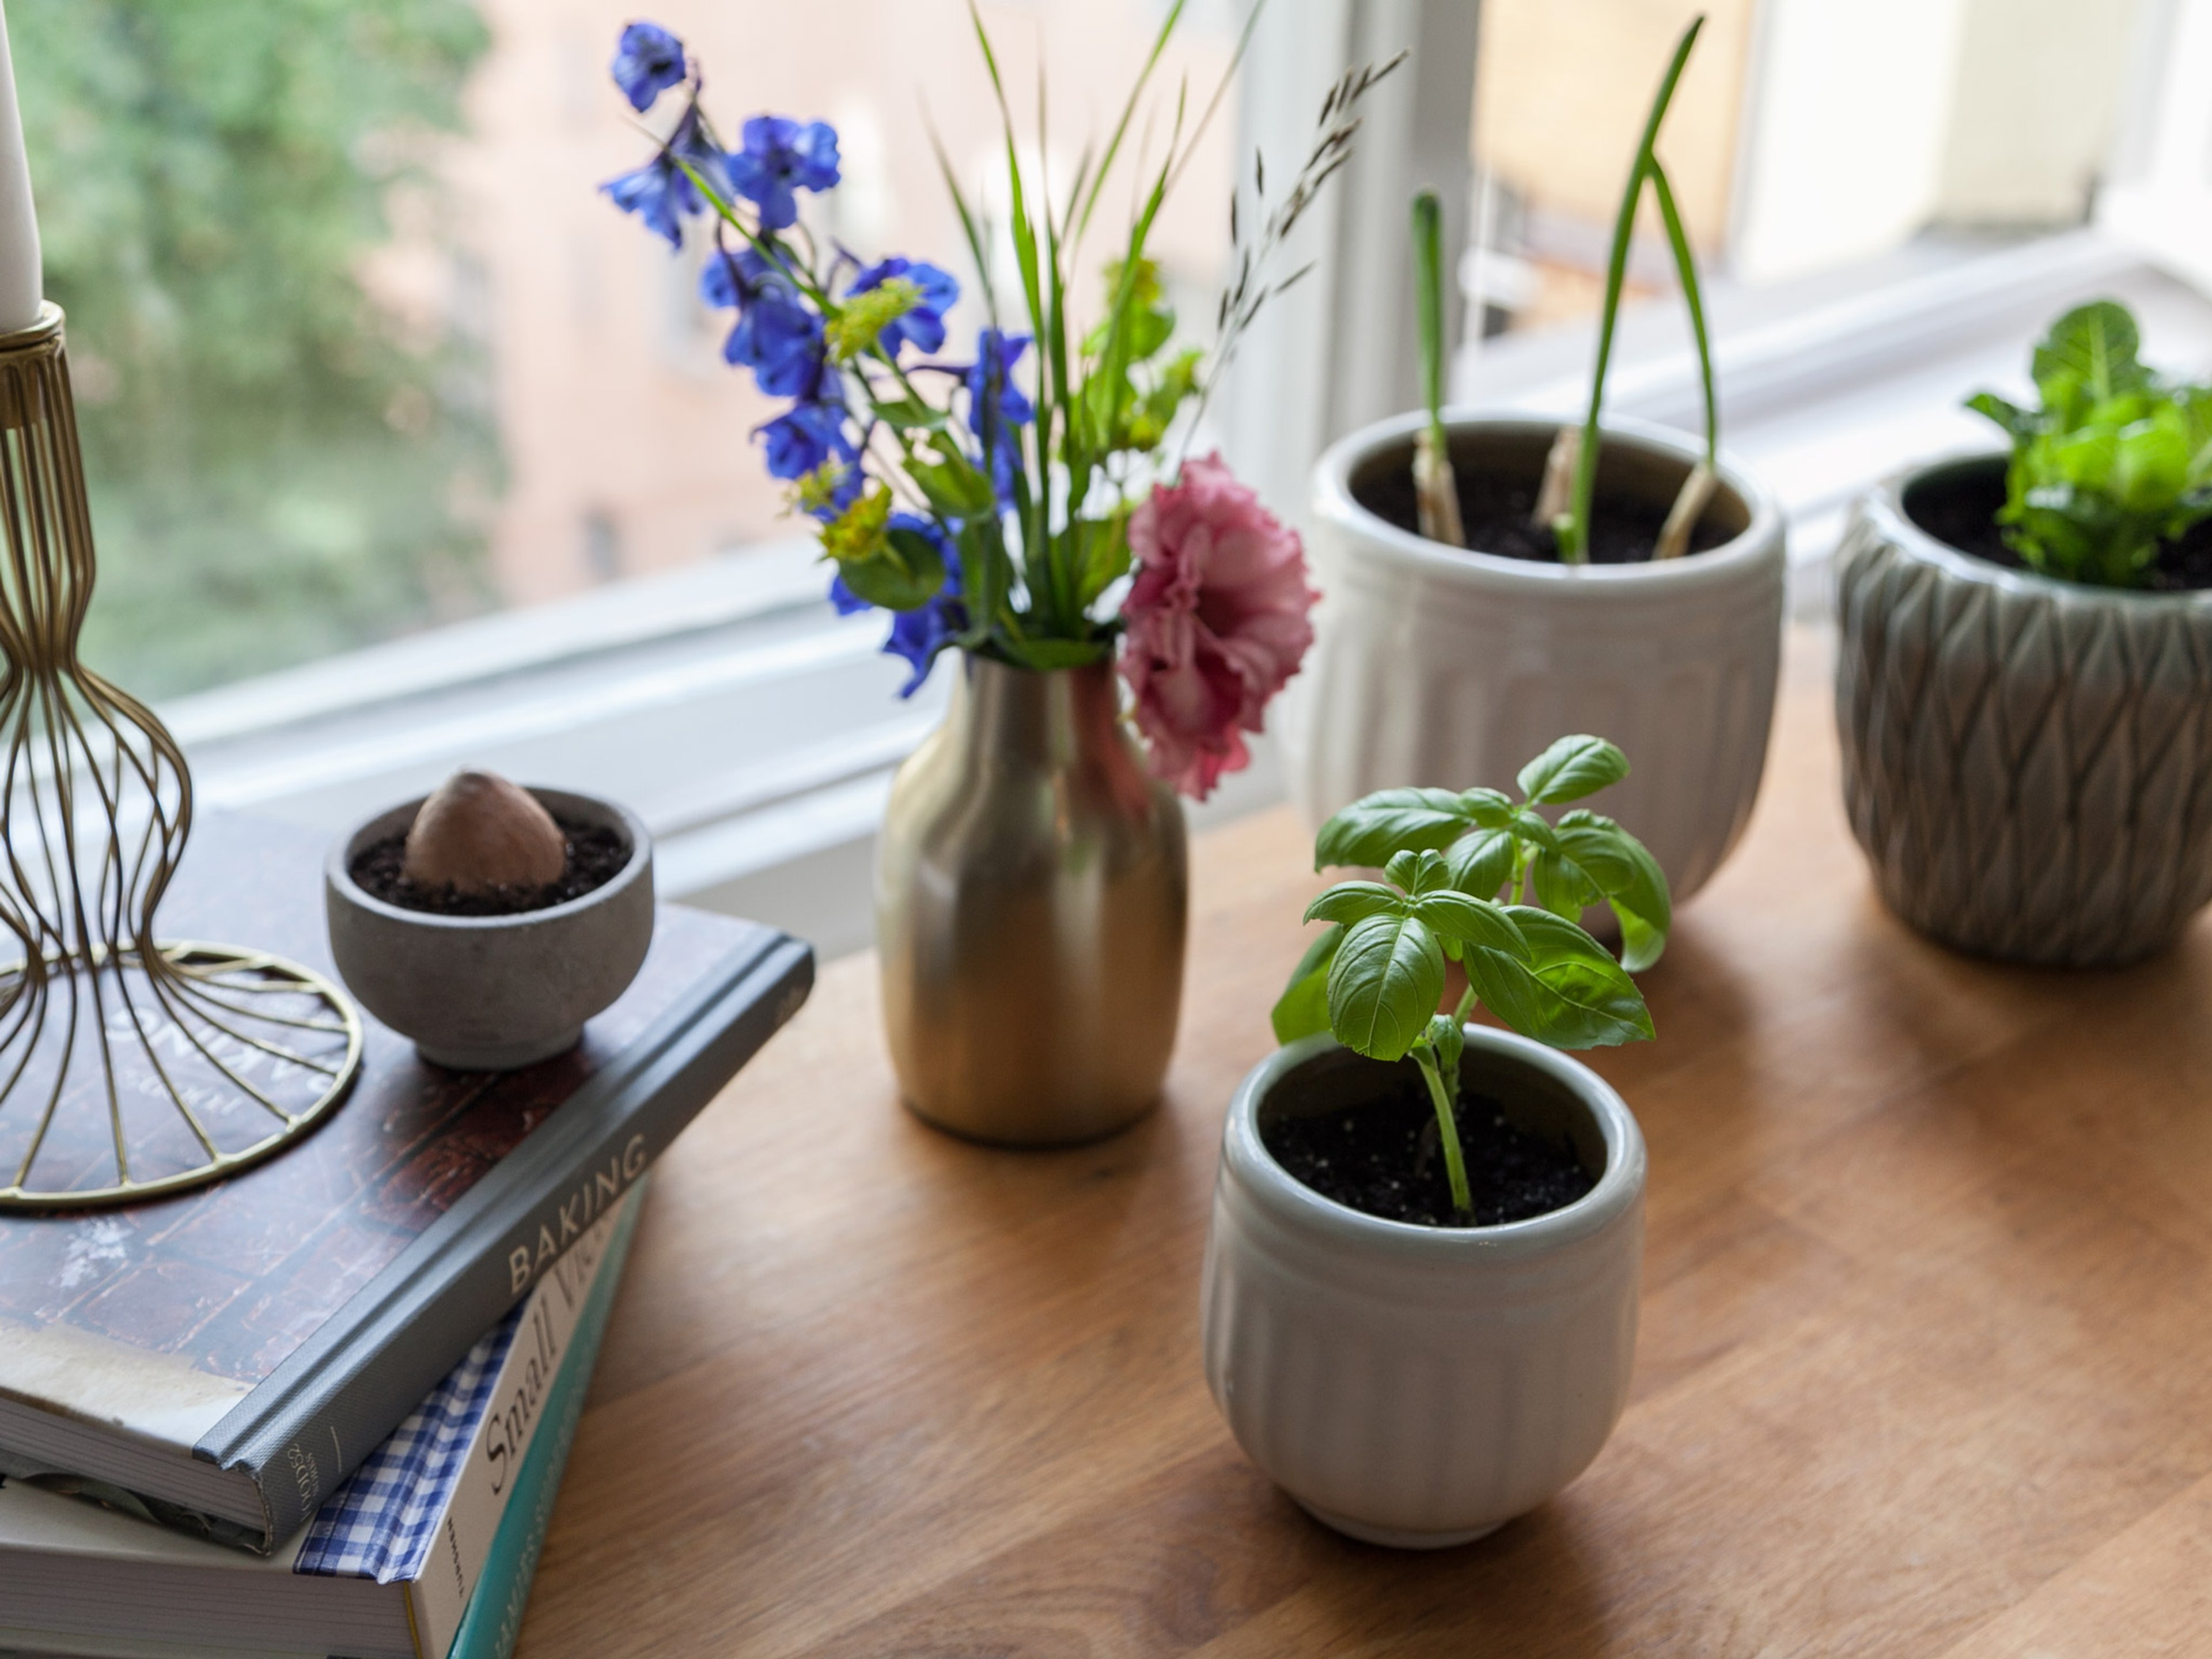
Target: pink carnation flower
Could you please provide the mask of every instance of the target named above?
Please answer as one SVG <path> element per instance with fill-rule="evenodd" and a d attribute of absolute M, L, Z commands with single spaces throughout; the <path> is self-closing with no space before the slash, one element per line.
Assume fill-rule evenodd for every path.
<path fill-rule="evenodd" d="M 1268 513 L 1215 455 L 1188 461 L 1176 486 L 1157 488 L 1130 519 L 1128 534 L 1136 575 L 1121 611 L 1127 629 L 1120 666 L 1134 695 L 1136 724 L 1149 743 L 1154 772 L 1194 799 L 1205 799 L 1223 773 L 1243 769 L 1249 761 L 1243 734 L 1262 730 L 1262 709 L 1297 671 L 1315 635 L 1308 614 L 1318 595 L 1310 588 L 1300 538 Z"/>

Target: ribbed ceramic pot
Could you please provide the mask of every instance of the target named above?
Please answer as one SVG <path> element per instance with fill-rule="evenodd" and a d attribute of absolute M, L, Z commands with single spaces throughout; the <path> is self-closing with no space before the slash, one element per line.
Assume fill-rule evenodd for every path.
<path fill-rule="evenodd" d="M 1886 902 L 1911 926 L 1958 949 L 2010 961 L 2071 968 L 2126 963 L 2165 948 L 2212 897 L 2212 592 L 2140 592 L 2087 586 L 1999 565 L 1939 541 L 1917 520 L 1942 492 L 1975 491 L 1993 507 L 2003 499 L 2003 455 L 1955 459 L 1888 481 L 1862 501 L 1838 557 L 1838 715 L 1848 815 Z"/>
<path fill-rule="evenodd" d="M 1291 1497 L 1327 1525 L 1370 1542 L 1414 1548 L 1443 1547 L 1477 1538 L 1558 1493 L 1595 1459 L 1625 1407 L 1633 1361 L 1646 1158 L 1638 1127 L 1618 1094 L 1581 1063 L 1513 1034 L 1469 1025 L 1462 1071 L 1470 1090 L 1492 1095 L 1522 1126 L 1571 1138 L 1586 1167 L 1601 1171 L 1592 1191 L 1570 1206 L 1517 1223 L 1474 1229 L 1427 1228 L 1374 1218 L 1327 1199 L 1288 1175 L 1262 1145 L 1261 1124 L 1273 1112 L 1325 1112 L 1370 1097 L 1384 1070 L 1320 1035 L 1279 1049 L 1246 1077 L 1229 1109 L 1204 1267 L 1203 1345 L 1207 1382 L 1241 1447 Z"/>
<path fill-rule="evenodd" d="M 1119 714 L 1119 684 L 1110 662 L 1042 674 L 965 655 L 945 720 L 896 774 L 878 846 L 876 908 L 884 1012 L 891 1059 L 908 1105 L 926 1120 L 965 1136 L 997 1144 L 1042 1146 L 1093 1139 L 1128 1125 L 1157 1103 L 1176 1032 L 1185 945 L 1188 877 L 1185 825 L 1179 800 L 1149 770 Z"/>
<path fill-rule="evenodd" d="M 1720 487 L 1705 514 L 1729 536 L 1723 545 L 1662 563 L 1565 566 L 1449 547 L 1401 528 L 1361 503 L 1377 477 L 1407 468 L 1422 416 L 1409 413 L 1348 436 L 1320 459 L 1314 475 L 1312 543 L 1321 590 L 1316 646 L 1285 707 L 1293 793 L 1312 824 L 1374 789 L 1400 786 L 1509 787 L 1521 766 L 1562 734 L 1589 732 L 1613 740 L 1630 757 L 1632 774 L 1595 804 L 1645 842 L 1666 872 L 1678 902 L 1705 883 L 1741 836 L 1762 774 L 1778 666 L 1786 568 L 1784 516 L 1773 498 L 1739 465 L 1723 457 Z M 1645 495 L 1663 511 L 1700 452 L 1688 438 L 1666 428 L 1618 418 L 1606 422 L 1599 491 Z M 1455 468 L 1537 480 L 1559 427 L 1550 421 L 1468 418 L 1449 422 Z"/>

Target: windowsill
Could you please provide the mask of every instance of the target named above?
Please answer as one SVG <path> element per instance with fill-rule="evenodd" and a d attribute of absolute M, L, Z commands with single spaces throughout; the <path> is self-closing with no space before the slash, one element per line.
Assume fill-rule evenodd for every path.
<path fill-rule="evenodd" d="M 810 545 L 795 538 L 538 607 L 469 622 L 178 701 L 161 711 L 190 753 L 202 802 L 276 816 L 329 834 L 469 764 L 624 799 L 653 828 L 663 895 L 753 916 L 812 939 L 827 956 L 859 947 L 869 939 L 873 837 L 893 770 L 939 718 L 949 679 L 945 668 L 909 702 L 896 698 L 905 665 L 881 655 L 882 617 L 837 617 L 823 601 L 824 572 Z M 1984 423 L 1957 406 L 1977 386 L 2021 387 L 2028 342 L 2065 306 L 2108 293 L 2136 308 L 2154 360 L 2193 368 L 2212 364 L 2212 304 L 2095 234 L 2083 231 L 1991 252 L 1929 242 L 1871 269 L 1757 292 L 1717 284 L 1712 296 L 1727 447 L 1771 483 L 1789 511 L 1796 613 L 1826 612 L 1828 565 L 1853 498 L 1871 482 L 1922 457 L 1991 441 Z M 1586 325 L 1496 340 L 1461 362 L 1454 384 L 1466 403 L 1570 417 L 1580 412 L 1591 334 Z M 1701 422 L 1695 369 L 1676 303 L 1669 298 L 1625 315 L 1607 407 L 1685 427 Z M 1193 823 L 1216 823 L 1281 798 L 1280 763 L 1264 738 L 1248 772 L 1231 777 Z"/>

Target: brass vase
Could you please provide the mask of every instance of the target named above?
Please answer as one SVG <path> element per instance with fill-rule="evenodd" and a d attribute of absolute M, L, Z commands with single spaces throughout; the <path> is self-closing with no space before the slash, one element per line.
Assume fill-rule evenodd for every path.
<path fill-rule="evenodd" d="M 1185 946 L 1188 881 L 1186 833 L 1180 803 L 1149 771 L 1118 714 L 1118 686 L 1111 664 L 1041 673 L 963 655 L 945 720 L 898 771 L 879 843 L 877 882 L 878 933 L 889 1049 L 907 1103 L 924 1120 L 966 1137 L 1006 1146 L 1044 1146 L 1091 1140 L 1127 1127 L 1157 1103 L 1176 1030 Z"/>

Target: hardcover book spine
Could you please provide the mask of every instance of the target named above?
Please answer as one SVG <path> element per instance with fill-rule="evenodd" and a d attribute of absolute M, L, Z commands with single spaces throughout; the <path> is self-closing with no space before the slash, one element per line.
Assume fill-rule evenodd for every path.
<path fill-rule="evenodd" d="M 567 1462 L 588 1395 L 589 1385 L 635 1224 L 635 1212 L 619 1220 L 606 1267 L 595 1284 L 572 1343 L 572 1356 L 547 1400 L 544 1423 L 523 1462 L 465 1618 L 444 1659 L 508 1659 L 514 1646 Z M 437 1653 L 427 1651 L 423 1659 L 439 1659 Z"/>
<path fill-rule="evenodd" d="M 515 1497 L 520 1474 L 571 1365 L 590 1364 L 578 1343 L 578 1333 L 600 1281 L 619 1273 L 617 1233 L 626 1241 L 644 1195 L 641 1183 L 560 1260 L 532 1294 L 501 1368 L 500 1374 L 408 1590 L 413 1601 L 413 1625 L 424 1656 L 441 1655 L 452 1644 L 506 1507 Z"/>
<path fill-rule="evenodd" d="M 248 1473 L 262 1498 L 265 1522 L 258 1547 L 265 1552 L 304 1525 L 331 1492 L 588 1227 L 621 1197 L 675 1137 L 804 1001 L 813 980 L 812 951 L 804 943 L 763 931 L 765 941 L 742 951 L 584 1086 L 210 1432 L 195 1455 Z"/>

